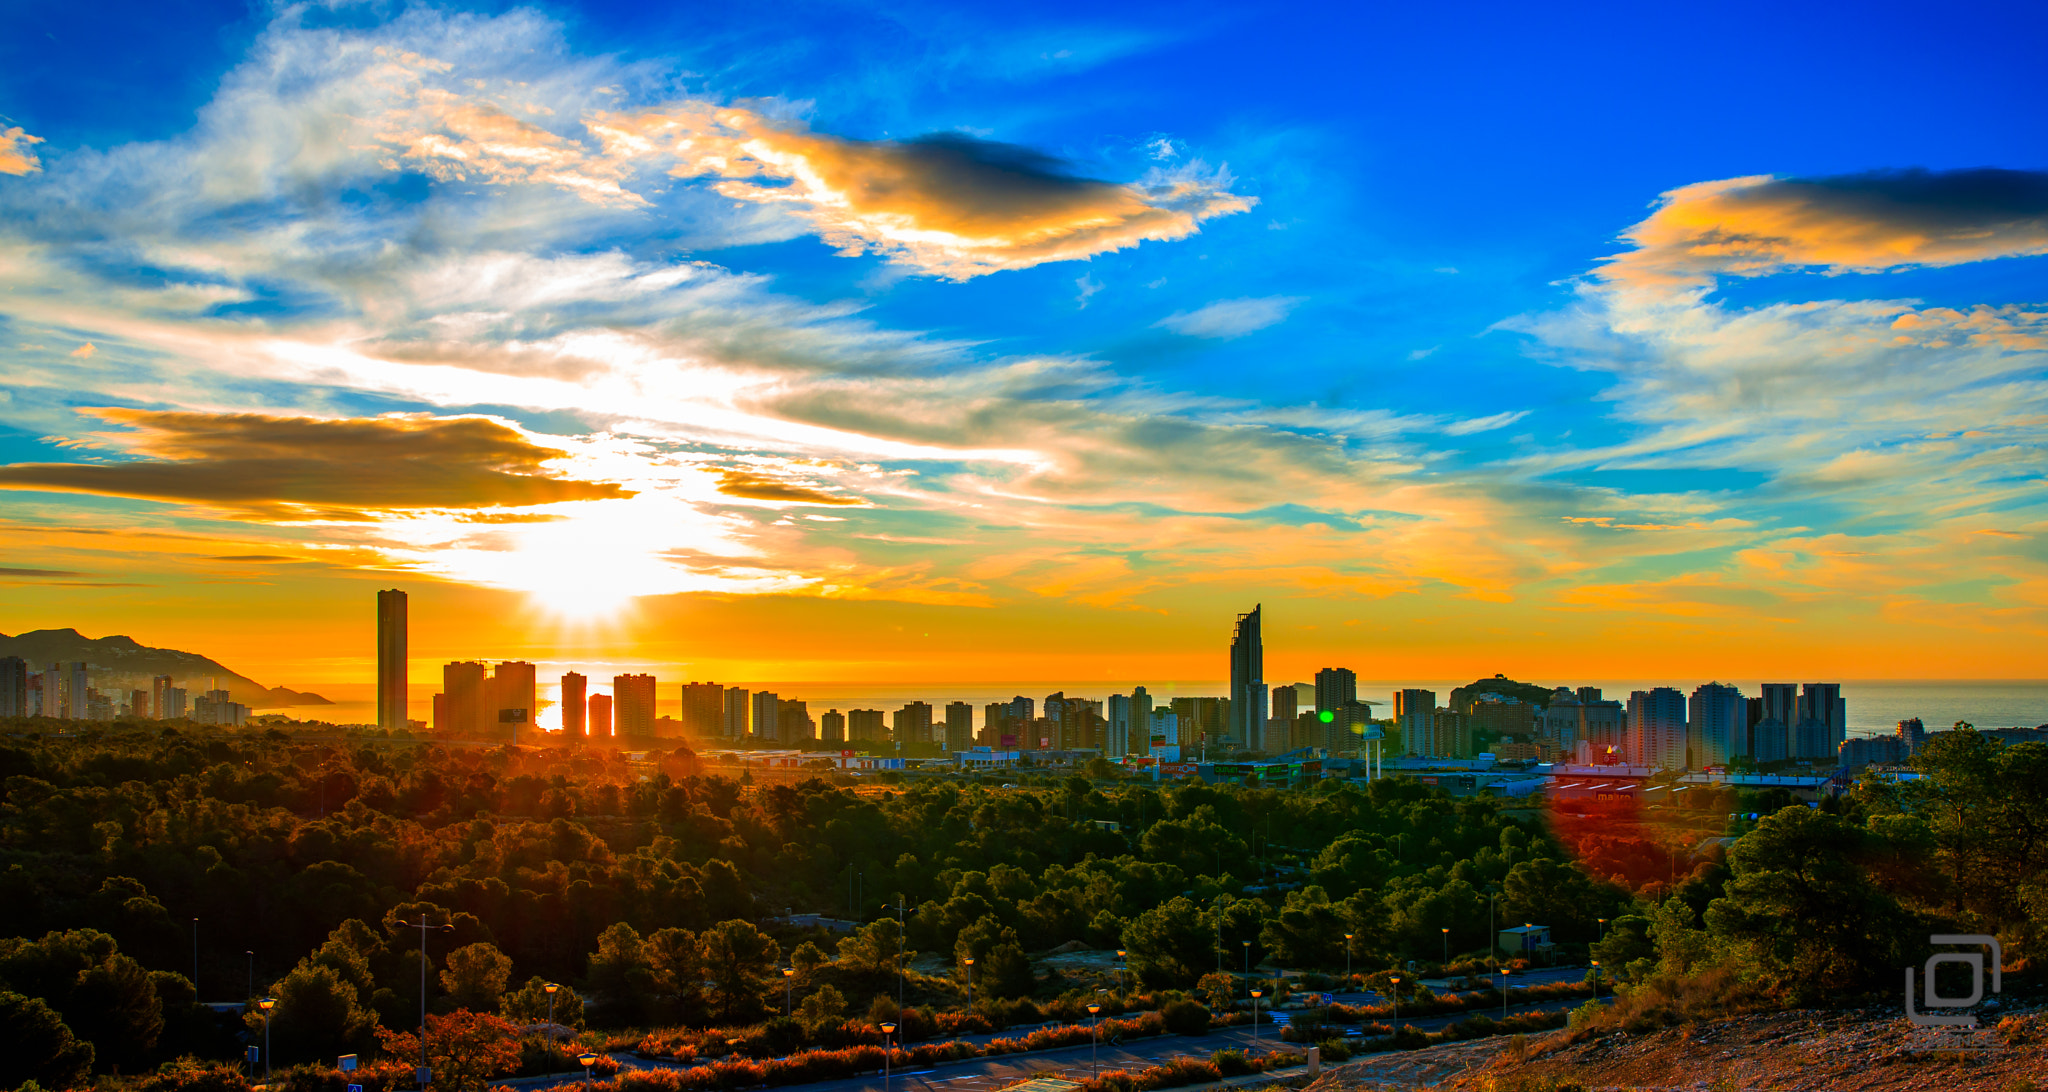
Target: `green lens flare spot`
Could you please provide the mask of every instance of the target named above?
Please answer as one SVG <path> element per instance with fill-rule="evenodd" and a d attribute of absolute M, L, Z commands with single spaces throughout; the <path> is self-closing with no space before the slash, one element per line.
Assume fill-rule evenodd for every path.
<path fill-rule="evenodd" d="M 1318 713 L 1319 721 L 1326 724 L 1334 722 L 1334 712 L 1325 710 Z"/>

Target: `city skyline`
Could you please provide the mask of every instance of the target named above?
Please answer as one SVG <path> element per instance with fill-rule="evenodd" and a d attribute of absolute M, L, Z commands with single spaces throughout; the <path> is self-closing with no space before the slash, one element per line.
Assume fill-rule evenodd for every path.
<path fill-rule="evenodd" d="M 310 687 L 370 675 L 361 593 L 402 583 L 414 600 L 414 669 L 488 646 L 511 658 L 621 654 L 726 678 L 1208 677 L 1211 617 L 1265 604 L 1272 677 L 1309 671 L 1282 644 L 1407 678 L 1456 676 L 1476 661 L 1537 676 L 2048 677 L 2048 509 L 2040 491 L 2048 205 L 2039 68 L 2016 51 L 2041 13 L 2001 9 L 1999 40 L 1869 28 L 1850 51 L 1820 13 L 1677 23 L 1642 46 L 1642 13 L 1318 11 L 1311 42 L 1270 11 L 1184 18 L 1141 7 L 967 13 L 872 23 L 841 14 L 689 9 L 653 30 L 630 12 L 420 5 L 337 24 L 299 6 L 195 16 L 142 6 L 91 30 L 48 8 L 0 47 L 0 348 L 10 379 L 0 444 L 11 623 L 199 645 L 259 675 Z M 1497 104 L 1584 99 L 1572 74 L 1623 64 L 1645 83 L 1564 125 L 1513 123 Z M 1765 55 L 1801 60 L 1706 96 L 1666 74 L 1760 63 Z M 1869 63 L 1927 74 L 1908 88 L 1861 79 Z M 1354 63 L 1352 41 L 1400 43 L 1372 64 Z M 1223 96 L 1206 73 L 1248 74 Z"/>

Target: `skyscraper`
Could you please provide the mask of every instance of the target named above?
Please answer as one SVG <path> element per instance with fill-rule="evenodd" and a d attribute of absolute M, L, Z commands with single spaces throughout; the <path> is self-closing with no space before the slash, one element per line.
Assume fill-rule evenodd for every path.
<path fill-rule="evenodd" d="M 1230 650 L 1230 722 L 1225 731 L 1240 747 L 1257 748 L 1262 741 L 1268 706 L 1268 690 L 1263 678 L 1263 650 L 1261 617 L 1262 603 L 1249 613 L 1237 615 Z"/>
<path fill-rule="evenodd" d="M 1446 757 L 1437 753 L 1433 745 L 1432 716 L 1436 707 L 1436 696 L 1433 691 L 1417 689 L 1404 689 L 1394 693 L 1396 726 L 1400 732 L 1405 753 L 1414 756 Z"/>
<path fill-rule="evenodd" d="M 849 740 L 861 742 L 876 742 L 885 738 L 885 714 L 880 710 L 870 710 L 854 709 L 847 713 Z"/>
<path fill-rule="evenodd" d="M 616 676 L 613 683 L 613 728 L 615 736 L 628 737 L 648 737 L 653 735 L 656 710 L 656 677 L 650 674 L 629 674 Z"/>
<path fill-rule="evenodd" d="M 562 730 L 566 741 L 571 744 L 580 744 L 585 740 L 587 733 L 587 677 L 579 673 L 567 672 L 560 679 L 560 702 Z"/>
<path fill-rule="evenodd" d="M 906 704 L 892 715 L 894 740 L 899 745 L 928 743 L 932 741 L 933 708 L 928 702 L 914 701 Z"/>
<path fill-rule="evenodd" d="M 168 714 L 167 692 L 174 684 L 173 677 L 167 674 L 154 676 L 152 682 L 152 692 L 151 708 L 154 719 L 174 719 Z"/>
<path fill-rule="evenodd" d="M 497 665 L 486 685 L 487 705 L 487 720 L 491 722 L 490 733 L 509 733 L 510 741 L 516 743 L 524 730 L 530 739 L 537 709 L 537 669 L 533 663 L 524 661 L 504 661 Z"/>
<path fill-rule="evenodd" d="M 964 751 L 973 747 L 973 705 L 963 701 L 954 701 L 946 706 L 945 748 L 949 751 Z"/>
<path fill-rule="evenodd" d="M 827 742 L 843 743 L 847 741 L 847 732 L 846 715 L 833 708 L 820 716 L 820 740 Z"/>
<path fill-rule="evenodd" d="M 1824 759 L 1838 754 L 1840 744 L 1846 737 L 1846 715 L 1845 700 L 1840 696 L 1840 684 L 1808 683 L 1803 686 L 1798 703 L 1798 718 L 1794 725 L 1794 752 L 1791 757 L 1803 759 Z"/>
<path fill-rule="evenodd" d="M 486 666 L 477 660 L 444 664 L 442 690 L 435 700 L 433 728 L 436 732 L 460 735 L 483 735 L 496 720 L 496 709 L 487 702 L 488 680 Z"/>
<path fill-rule="evenodd" d="M 737 740 L 746 736 L 749 731 L 750 692 L 746 688 L 726 687 L 723 696 L 723 714 L 722 735 L 729 740 Z"/>
<path fill-rule="evenodd" d="M 613 711 L 613 699 L 610 695 L 599 694 L 588 697 L 588 726 L 591 739 L 607 739 L 612 737 Z"/>
<path fill-rule="evenodd" d="M 65 715 L 71 719 L 86 719 L 90 718 L 89 701 L 91 693 L 87 663 L 74 661 L 69 664 L 66 671 L 67 679 L 65 690 Z"/>
<path fill-rule="evenodd" d="M 0 717 L 20 717 L 30 715 L 29 702 L 30 691 L 28 666 L 25 660 L 17 656 L 0 657 Z"/>
<path fill-rule="evenodd" d="M 1697 687 L 1689 701 L 1688 741 L 1693 767 L 1698 768 L 1724 765 L 1733 757 L 1747 755 L 1747 701 L 1737 688 L 1713 682 Z"/>
<path fill-rule="evenodd" d="M 814 740 L 815 725 L 808 712 L 806 701 L 801 699 L 779 699 L 777 703 L 777 714 L 778 734 L 784 743 Z"/>
<path fill-rule="evenodd" d="M 1316 708 L 1318 712 L 1336 712 L 1356 701 L 1357 692 L 1356 675 L 1352 670 L 1340 668 L 1326 668 L 1318 671 L 1315 677 L 1315 692 Z"/>
<path fill-rule="evenodd" d="M 1648 691 L 1633 691 L 1628 704 L 1629 740 L 1628 757 L 1631 763 L 1669 769 L 1684 768 L 1687 731 L 1685 694 L 1674 688 L 1658 687 Z"/>
<path fill-rule="evenodd" d="M 408 727 L 408 625 L 406 593 L 395 588 L 377 592 L 378 635 L 377 640 L 378 682 L 377 705 L 379 727 L 388 730 L 402 730 Z"/>
<path fill-rule="evenodd" d="M 759 741 L 779 741 L 781 737 L 779 722 L 779 695 L 772 692 L 758 691 L 752 695 L 752 736 Z"/>
<path fill-rule="evenodd" d="M 714 682 L 692 682 L 682 685 L 680 720 L 686 735 L 699 738 L 715 737 L 723 734 L 724 696 L 726 688 Z"/>

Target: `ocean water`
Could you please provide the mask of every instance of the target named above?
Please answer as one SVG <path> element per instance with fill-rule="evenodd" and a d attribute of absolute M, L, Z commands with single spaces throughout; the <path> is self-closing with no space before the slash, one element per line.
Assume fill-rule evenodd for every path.
<path fill-rule="evenodd" d="M 1891 732 L 1901 718 L 1920 717 L 1929 730 L 1946 728 L 1961 720 L 1984 728 L 2048 726 L 2048 680 L 1825 680 L 1783 680 L 1841 682 L 1851 734 Z M 1100 700 L 1113 693 L 1130 693 L 1134 681 L 962 683 L 928 685 L 785 681 L 750 684 L 749 689 L 774 691 L 783 697 L 805 699 L 814 718 L 827 709 L 879 708 L 891 711 L 912 700 L 928 701 L 941 713 L 948 702 L 964 700 L 975 706 L 977 724 L 984 704 L 1023 694 L 1041 703 L 1052 692 Z M 374 687 L 362 684 L 310 688 L 337 701 L 336 705 L 279 711 L 340 723 L 374 722 Z M 1390 715 L 1394 690 L 1414 687 L 1435 691 L 1439 704 L 1447 701 L 1450 690 L 1472 680 L 1361 680 L 1359 696 L 1375 703 L 1380 715 Z M 1228 692 L 1223 680 L 1143 682 L 1158 704 L 1177 696 L 1214 696 Z M 1688 693 L 1705 680 L 1659 680 L 1574 682 L 1601 687 L 1604 697 L 1626 701 L 1630 691 L 1670 685 Z M 410 715 L 421 720 L 429 719 L 435 684 L 421 683 L 411 687 Z M 658 712 L 672 715 L 678 709 L 681 677 L 663 678 L 658 693 Z M 1753 697 L 1760 692 L 1760 680 L 1721 680 Z M 556 699 L 555 685 L 543 680 L 541 697 L 544 707 Z M 609 691 L 594 677 L 592 693 Z M 543 723 L 552 723 L 551 710 L 545 710 Z"/>

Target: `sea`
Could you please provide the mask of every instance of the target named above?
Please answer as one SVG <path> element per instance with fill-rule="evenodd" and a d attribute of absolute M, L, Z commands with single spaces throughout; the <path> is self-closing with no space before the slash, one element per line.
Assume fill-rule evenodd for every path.
<path fill-rule="evenodd" d="M 2048 726 L 2048 680 L 1785 680 L 1841 682 L 1851 736 L 1893 733 L 1899 720 L 1918 716 L 1930 732 L 1964 722 L 1983 728 Z M 749 690 L 770 690 L 786 698 L 804 699 L 813 717 L 829 709 L 872 708 L 890 710 L 920 699 L 941 710 L 950 702 L 965 701 L 975 706 L 978 724 L 982 705 L 1024 694 L 1040 703 L 1051 693 L 1099 700 L 1144 684 L 1157 705 L 1179 696 L 1221 696 L 1229 691 L 1226 681 L 1040 681 L 1024 682 L 953 683 L 929 685 L 835 681 L 772 681 L 749 684 Z M 336 705 L 263 711 L 344 724 L 375 721 L 374 686 L 367 683 L 310 688 L 336 701 Z M 1439 704 L 1447 702 L 1450 690 L 1473 681 L 1467 680 L 1380 680 L 1359 682 L 1359 698 L 1375 703 L 1380 715 L 1390 715 L 1395 690 L 1415 688 L 1435 691 Z M 1626 701 L 1632 691 L 1670 685 L 1688 693 L 1703 681 L 1651 680 L 1572 682 L 1571 686 L 1598 686 L 1606 698 Z M 413 684 L 409 704 L 413 719 L 429 720 L 435 684 Z M 657 694 L 659 714 L 672 715 L 680 708 L 679 678 L 662 680 Z M 543 680 L 540 694 L 543 726 L 555 724 L 556 686 Z M 1760 680 L 1719 679 L 1752 696 L 1760 693 Z M 577 666 L 591 674 L 591 693 L 610 692 L 599 673 L 582 664 Z"/>

